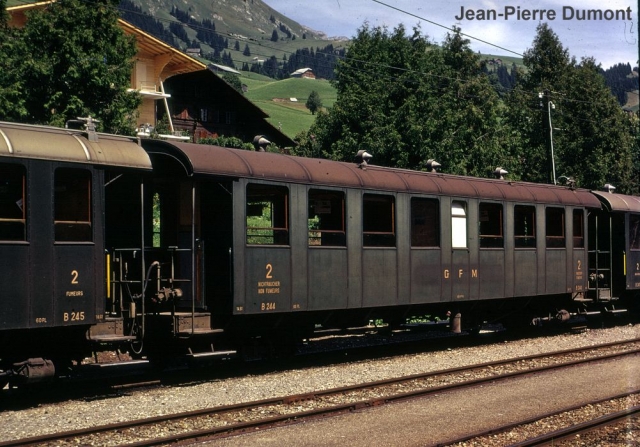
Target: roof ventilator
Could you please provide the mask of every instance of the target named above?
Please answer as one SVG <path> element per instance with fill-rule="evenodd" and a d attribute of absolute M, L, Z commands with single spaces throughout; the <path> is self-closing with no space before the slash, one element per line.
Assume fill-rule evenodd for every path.
<path fill-rule="evenodd" d="M 87 135 L 86 136 L 88 140 L 93 142 L 98 141 L 98 135 L 96 131 L 96 123 L 99 123 L 99 120 L 95 119 L 90 116 L 86 117 L 79 117 L 75 120 L 68 120 L 65 124 L 65 128 L 70 129 L 81 129 L 83 126 Z"/>
<path fill-rule="evenodd" d="M 509 173 L 501 167 L 497 167 L 494 171 L 493 173 L 496 178 L 502 180 L 504 180 L 504 176 Z"/>
<path fill-rule="evenodd" d="M 604 190 L 607 192 L 612 194 L 615 191 L 616 187 L 608 183 L 604 185 Z"/>
<path fill-rule="evenodd" d="M 428 159 L 426 163 L 426 167 L 428 172 L 437 173 L 439 168 L 441 167 L 441 164 L 436 161 L 433 159 Z"/>
<path fill-rule="evenodd" d="M 355 161 L 360 169 L 366 170 L 367 165 L 368 167 L 368 163 L 373 157 L 373 156 L 364 150 L 359 150 L 356 155 L 355 157 Z"/>
<path fill-rule="evenodd" d="M 572 177 L 568 177 L 563 175 L 558 178 L 558 180 L 564 182 L 565 186 L 566 185 L 572 190 L 576 189 L 576 181 Z"/>
<path fill-rule="evenodd" d="M 253 145 L 256 151 L 261 152 L 265 152 L 266 147 L 271 143 L 270 141 L 266 139 L 263 135 L 258 135 L 254 137 L 253 141 Z"/>

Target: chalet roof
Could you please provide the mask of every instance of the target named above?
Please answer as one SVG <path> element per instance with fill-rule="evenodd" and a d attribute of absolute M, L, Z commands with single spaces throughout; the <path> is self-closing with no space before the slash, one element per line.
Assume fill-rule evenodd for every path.
<path fill-rule="evenodd" d="M 310 71 L 312 71 L 312 69 L 310 68 L 300 68 L 289 75 L 292 76 L 301 75 Z"/>

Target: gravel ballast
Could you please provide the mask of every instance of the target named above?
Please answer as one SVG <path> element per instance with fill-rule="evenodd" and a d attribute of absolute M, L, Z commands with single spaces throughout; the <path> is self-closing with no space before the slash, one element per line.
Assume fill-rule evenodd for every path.
<path fill-rule="evenodd" d="M 4 411 L 1 416 L 0 437 L 3 441 L 80 428 L 230 404 L 251 401 L 396 377 L 533 354 L 594 345 L 640 337 L 640 326 L 630 326 L 609 329 L 587 330 L 578 334 L 570 334 L 493 344 L 476 347 L 409 355 L 295 370 L 219 380 L 187 386 L 132 391 L 120 397 L 91 401 L 72 401 L 54 404 L 46 404 L 33 408 L 16 411 Z"/>

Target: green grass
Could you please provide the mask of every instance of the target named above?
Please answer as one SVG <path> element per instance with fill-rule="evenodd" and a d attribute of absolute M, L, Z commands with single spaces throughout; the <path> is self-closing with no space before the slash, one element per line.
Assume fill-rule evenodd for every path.
<path fill-rule="evenodd" d="M 243 72 L 241 76 L 241 82 L 247 85 L 248 89 L 245 96 L 269 115 L 268 121 L 273 125 L 280 128 L 286 135 L 292 138 L 300 132 L 308 129 L 313 124 L 315 117 L 305 106 L 306 101 L 312 90 L 317 91 L 323 103 L 323 107 L 331 107 L 337 99 L 337 92 L 327 80 L 320 80 L 293 78 L 278 81 L 256 74 Z M 296 102 L 291 101 L 290 98 L 297 98 Z"/>

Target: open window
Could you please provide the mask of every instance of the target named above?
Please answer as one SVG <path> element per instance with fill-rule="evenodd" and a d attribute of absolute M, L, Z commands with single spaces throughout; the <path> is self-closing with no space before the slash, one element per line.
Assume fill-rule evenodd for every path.
<path fill-rule="evenodd" d="M 584 248 L 585 245 L 584 240 L 584 211 L 581 209 L 573 209 L 573 248 Z"/>
<path fill-rule="evenodd" d="M 308 196 L 308 240 L 309 246 L 346 246 L 345 217 L 345 194 L 341 191 L 333 191 L 310 189 Z"/>
<path fill-rule="evenodd" d="M 91 174 L 88 170 L 67 168 L 60 168 L 55 171 L 54 186 L 54 210 L 55 242 L 92 242 L 91 183 Z"/>
<path fill-rule="evenodd" d="M 394 196 L 373 194 L 364 194 L 363 199 L 363 246 L 368 247 L 396 247 L 395 221 L 395 201 Z"/>
<path fill-rule="evenodd" d="M 415 198 L 411 198 L 411 245 L 414 247 L 440 247 L 440 232 L 439 203 L 437 199 Z"/>
<path fill-rule="evenodd" d="M 536 218 L 535 207 L 529 206 L 516 205 L 514 208 L 514 228 L 515 248 L 536 248 Z"/>
<path fill-rule="evenodd" d="M 8 164 L 2 163 L 0 166 L 0 241 L 26 241 L 26 172 L 24 166 L 15 164 Z"/>
<path fill-rule="evenodd" d="M 563 208 L 555 208 L 551 207 L 546 209 L 546 248 L 566 248 L 565 227 L 565 212 Z"/>
<path fill-rule="evenodd" d="M 289 234 L 288 219 L 289 207 L 288 188 L 281 186 L 254 184 L 248 184 L 246 192 L 246 243 L 252 245 L 289 245 Z"/>
<path fill-rule="evenodd" d="M 629 244 L 631 250 L 640 250 L 640 214 L 630 214 L 629 219 Z"/>
<path fill-rule="evenodd" d="M 503 208 L 501 204 L 491 203 L 480 203 L 479 208 L 479 240 L 480 248 L 503 248 L 504 244 L 503 221 Z"/>

